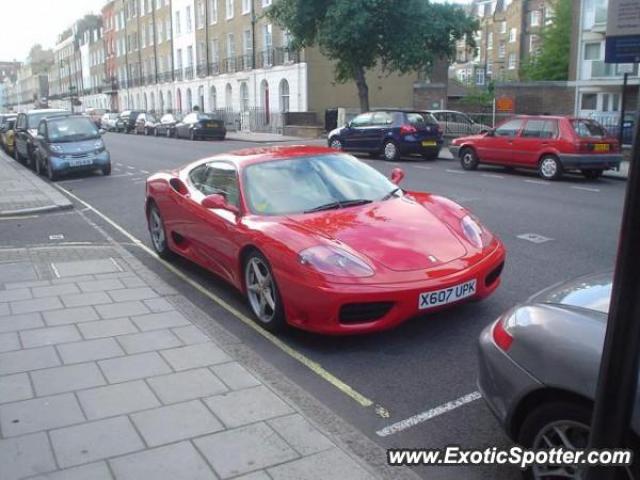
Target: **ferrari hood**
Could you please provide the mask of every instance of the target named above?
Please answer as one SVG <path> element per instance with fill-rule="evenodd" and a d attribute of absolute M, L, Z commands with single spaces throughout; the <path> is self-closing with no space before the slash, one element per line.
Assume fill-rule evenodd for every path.
<path fill-rule="evenodd" d="M 399 271 L 421 270 L 431 268 L 464 256 L 467 252 L 464 246 L 452 231 L 439 219 L 421 205 L 407 198 L 400 198 L 356 207 L 352 207 L 313 214 L 298 215 L 289 217 L 290 221 L 310 232 L 341 242 L 360 254 L 392 270 Z"/>

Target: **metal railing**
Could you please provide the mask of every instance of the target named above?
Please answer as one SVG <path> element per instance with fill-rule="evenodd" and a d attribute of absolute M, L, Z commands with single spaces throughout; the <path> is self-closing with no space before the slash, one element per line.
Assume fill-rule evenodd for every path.
<path fill-rule="evenodd" d="M 201 78 L 207 76 L 207 67 L 206 63 L 199 63 L 196 67 L 196 72 L 197 76 Z"/>
<path fill-rule="evenodd" d="M 174 72 L 174 77 L 176 81 L 180 81 L 183 80 L 183 70 L 181 69 L 175 69 Z"/>
<path fill-rule="evenodd" d="M 185 78 L 186 80 L 190 80 L 194 79 L 194 70 L 193 66 L 189 66 L 185 68 Z"/>

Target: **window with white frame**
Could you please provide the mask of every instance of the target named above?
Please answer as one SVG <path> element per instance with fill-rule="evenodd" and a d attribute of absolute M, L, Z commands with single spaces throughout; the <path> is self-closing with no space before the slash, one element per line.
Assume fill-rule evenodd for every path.
<path fill-rule="evenodd" d="M 475 81 L 476 85 L 484 85 L 485 83 L 485 70 L 482 68 L 478 68 L 475 73 L 476 75 Z"/>
<path fill-rule="evenodd" d="M 214 24 L 217 23 L 218 19 L 218 0 L 208 0 L 209 2 L 209 13 L 210 19 L 209 17 L 210 24 Z"/>
<path fill-rule="evenodd" d="M 499 25 L 500 25 L 500 33 L 505 34 L 507 30 L 507 25 L 506 21 L 501 21 Z"/>
<path fill-rule="evenodd" d="M 286 79 L 282 79 L 279 86 L 280 104 L 280 112 L 288 112 L 290 108 L 290 93 L 289 84 Z"/>
<path fill-rule="evenodd" d="M 243 32 L 243 54 L 246 55 L 250 55 L 252 51 L 252 47 L 251 30 L 246 28 Z"/>
<path fill-rule="evenodd" d="M 272 25 L 270 24 L 266 24 L 262 26 L 263 32 L 263 44 L 264 50 L 270 50 L 272 47 Z"/>
<path fill-rule="evenodd" d="M 508 69 L 510 70 L 514 70 L 516 67 L 516 54 L 514 53 L 510 53 L 508 59 Z"/>
<path fill-rule="evenodd" d="M 192 30 L 192 11 L 191 6 L 187 6 L 186 9 L 186 32 L 191 34 Z"/>
<path fill-rule="evenodd" d="M 262 6 L 263 8 L 266 7 L 270 6 L 272 4 L 272 0 L 262 0 Z"/>
<path fill-rule="evenodd" d="M 211 40 L 211 62 L 215 64 L 218 64 L 220 60 L 219 51 L 219 41 L 217 38 Z"/>
<path fill-rule="evenodd" d="M 146 26 L 143 24 L 141 28 L 142 47 L 145 48 L 147 43 L 146 32 L 147 34 Z"/>
<path fill-rule="evenodd" d="M 505 57 L 506 47 L 505 42 L 500 40 L 498 52 L 498 56 L 499 58 L 503 58 Z"/>
<path fill-rule="evenodd" d="M 232 19 L 234 15 L 234 0 L 226 0 L 225 3 L 225 7 L 226 19 Z"/>
<path fill-rule="evenodd" d="M 198 29 L 200 29 L 204 27 L 205 23 L 205 6 L 204 1 L 206 0 L 198 0 L 197 2 L 196 17 L 196 24 Z"/>
<path fill-rule="evenodd" d="M 530 12 L 530 24 L 533 28 L 534 27 L 540 26 L 541 16 L 541 12 L 538 10 L 534 10 Z"/>
<path fill-rule="evenodd" d="M 242 14 L 247 14 L 251 12 L 251 1 L 253 0 L 242 0 Z"/>
<path fill-rule="evenodd" d="M 246 82 L 241 82 L 240 85 L 241 109 L 244 113 L 245 112 L 249 110 L 249 91 L 248 86 Z"/>
<path fill-rule="evenodd" d="M 187 57 L 186 61 L 187 67 L 192 67 L 193 65 L 193 48 L 190 44 L 187 48 Z"/>
<path fill-rule="evenodd" d="M 235 41 L 234 34 L 232 33 L 228 33 L 227 36 L 227 58 L 231 58 L 235 57 Z"/>
<path fill-rule="evenodd" d="M 177 36 L 181 35 L 181 16 L 179 11 L 176 11 L 175 14 L 175 32 Z"/>
<path fill-rule="evenodd" d="M 515 28 L 511 28 L 509 32 L 509 41 L 510 43 L 514 43 L 516 42 L 517 34 L 517 28 L 513 27 Z"/>
<path fill-rule="evenodd" d="M 183 62 L 182 49 L 177 49 L 176 56 L 176 65 L 178 70 L 182 70 L 183 66 Z"/>
<path fill-rule="evenodd" d="M 487 38 L 487 48 L 488 50 L 492 50 L 493 48 L 493 32 L 489 32 Z"/>
<path fill-rule="evenodd" d="M 597 105 L 598 95 L 595 93 L 583 93 L 581 99 L 581 110 L 597 110 Z"/>
<path fill-rule="evenodd" d="M 166 21 L 166 26 L 165 30 L 166 34 L 166 40 L 171 40 L 172 36 L 171 18 L 167 18 Z"/>
<path fill-rule="evenodd" d="M 584 60 L 600 60 L 601 50 L 601 42 L 596 42 L 594 43 L 585 43 L 584 50 Z"/>
<path fill-rule="evenodd" d="M 529 50 L 530 54 L 536 54 L 538 51 L 539 40 L 538 35 L 532 33 L 529 37 Z"/>
<path fill-rule="evenodd" d="M 486 66 L 486 75 L 490 76 L 491 75 L 493 74 L 493 64 L 491 63 L 487 63 Z"/>

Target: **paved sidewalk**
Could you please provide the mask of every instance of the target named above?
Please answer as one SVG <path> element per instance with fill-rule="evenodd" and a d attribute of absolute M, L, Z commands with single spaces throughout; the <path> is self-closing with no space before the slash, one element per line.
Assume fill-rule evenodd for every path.
<path fill-rule="evenodd" d="M 32 172 L 8 156 L 0 150 L 0 216 L 6 216 L 71 208 L 72 204 L 67 198 Z"/>
<path fill-rule="evenodd" d="M 313 139 L 307 139 L 299 137 L 290 136 L 286 136 L 279 134 L 255 132 L 231 131 L 226 134 L 226 139 L 231 140 L 250 142 L 261 143 L 297 142 L 304 143 L 309 141 L 313 141 Z"/>
<path fill-rule="evenodd" d="M 278 393 L 236 359 L 240 341 L 221 328 L 138 261 L 118 247 L 91 246 L 0 250 L 0 479 L 9 480 L 25 478 L 52 479 L 189 479 L 366 479 L 378 476 L 338 441 L 330 439 L 292 402 Z M 399 469 L 391 475 L 398 478 L 410 474 Z"/>

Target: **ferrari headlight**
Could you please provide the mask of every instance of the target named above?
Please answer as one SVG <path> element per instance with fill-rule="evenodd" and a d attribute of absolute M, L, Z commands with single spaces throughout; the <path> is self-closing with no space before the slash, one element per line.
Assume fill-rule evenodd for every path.
<path fill-rule="evenodd" d="M 482 248 L 485 246 L 484 231 L 480 224 L 469 215 L 467 215 L 461 220 L 461 224 L 462 230 L 465 236 L 469 241 L 471 243 L 478 248 Z"/>
<path fill-rule="evenodd" d="M 55 153 L 64 153 L 64 150 L 62 146 L 55 144 L 50 144 L 49 147 L 50 150 Z"/>
<path fill-rule="evenodd" d="M 347 251 L 335 246 L 327 246 L 321 245 L 308 248 L 300 252 L 298 256 L 299 262 L 303 265 L 310 266 L 321 273 L 330 275 L 346 277 L 368 277 L 374 274 L 373 269 L 363 260 Z"/>

